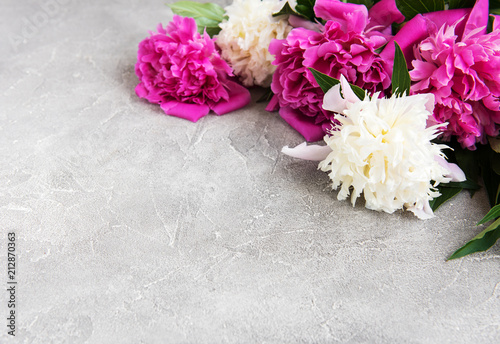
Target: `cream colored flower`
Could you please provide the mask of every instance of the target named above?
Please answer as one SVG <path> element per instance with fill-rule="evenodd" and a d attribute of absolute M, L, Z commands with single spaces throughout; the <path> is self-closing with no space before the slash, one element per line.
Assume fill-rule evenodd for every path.
<path fill-rule="evenodd" d="M 292 28 L 285 17 L 273 18 L 271 14 L 278 11 L 286 3 L 278 0 L 236 0 L 225 8 L 228 19 L 220 23 L 221 30 L 216 39 L 216 43 L 222 50 L 222 56 L 232 67 L 235 74 L 239 76 L 242 83 L 246 86 L 258 85 L 267 87 L 270 83 L 272 74 L 276 68 L 271 63 L 274 58 L 268 51 L 269 45 L 272 39 L 285 39 Z"/>
<path fill-rule="evenodd" d="M 334 189 L 340 188 L 337 198 L 344 201 L 350 193 L 352 205 L 363 192 L 367 208 L 391 213 L 404 207 L 413 212 L 420 218 L 425 219 L 434 216 L 428 202 L 439 195 L 435 188 L 440 183 L 466 180 L 463 172 L 454 164 L 447 163 L 441 150 L 447 146 L 434 144 L 430 141 L 438 135 L 439 126 L 426 128 L 427 117 L 431 116 L 434 104 L 433 94 L 423 94 L 399 97 L 393 96 L 388 99 L 379 99 L 376 93 L 371 99 L 367 96 L 361 101 L 355 96 L 346 80 L 342 76 L 340 85 L 336 85 L 325 94 L 323 107 L 336 113 L 335 117 L 341 124 L 340 129 L 332 132 L 324 138 L 330 150 L 320 149 L 302 145 L 292 149 L 284 146 L 283 153 L 305 159 L 320 160 L 319 169 L 329 173 Z M 342 84 L 343 97 L 339 91 Z"/>

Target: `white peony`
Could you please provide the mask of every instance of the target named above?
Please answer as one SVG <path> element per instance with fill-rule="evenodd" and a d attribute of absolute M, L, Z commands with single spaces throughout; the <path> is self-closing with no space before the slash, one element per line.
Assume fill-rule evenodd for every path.
<path fill-rule="evenodd" d="M 245 86 L 257 85 L 266 87 L 270 85 L 272 74 L 276 67 L 270 63 L 275 59 L 268 51 L 269 45 L 272 39 L 285 39 L 292 28 L 288 23 L 287 17 L 273 18 L 272 14 L 277 12 L 284 6 L 285 2 L 276 0 L 236 0 L 225 8 L 228 19 L 219 24 L 221 30 L 216 39 L 217 45 L 221 48 L 222 56 L 232 67 L 235 73 Z"/>
<path fill-rule="evenodd" d="M 302 145 L 292 149 L 284 147 L 283 152 L 289 155 L 314 160 L 322 160 L 319 164 L 320 169 L 328 173 L 333 182 L 332 187 L 336 189 L 341 186 L 337 198 L 344 201 L 350 193 L 352 205 L 363 192 L 367 208 L 391 213 L 404 207 L 413 212 L 420 218 L 425 219 L 434 216 L 428 202 L 439 195 L 435 188 L 440 183 L 465 180 L 465 175 L 456 165 L 447 163 L 441 150 L 447 146 L 434 144 L 430 141 L 438 135 L 439 126 L 426 127 L 427 118 L 431 116 L 434 105 L 434 96 L 430 94 L 397 97 L 393 95 L 390 99 L 379 99 L 376 93 L 371 99 L 367 96 L 361 101 L 354 94 L 345 78 L 341 77 L 341 85 L 336 85 L 325 94 L 323 107 L 336 113 L 335 117 L 341 124 L 340 129 L 323 138 L 331 150 L 322 152 L 316 147 Z M 343 96 L 339 90 L 342 84 Z M 310 147 L 312 152 L 306 151 Z"/>

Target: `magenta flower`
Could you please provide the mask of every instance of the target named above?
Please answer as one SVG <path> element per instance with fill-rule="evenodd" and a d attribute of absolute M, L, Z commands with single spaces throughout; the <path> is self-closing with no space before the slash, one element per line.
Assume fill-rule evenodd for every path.
<path fill-rule="evenodd" d="M 438 123 L 449 122 L 443 133 L 443 138 L 447 139 L 455 135 L 464 148 L 475 149 L 475 143 L 486 144 L 486 135 L 497 136 L 500 128 L 500 80 L 498 80 L 500 73 L 500 29 L 488 34 L 484 34 L 477 30 L 463 32 L 464 36 L 460 41 L 455 33 L 455 26 L 447 26 L 443 25 L 436 34 L 422 41 L 415 49 L 415 59 L 412 63 L 414 68 L 410 73 L 412 80 L 417 82 L 411 88 L 412 93 L 434 93 L 436 104 L 434 114 L 434 120 Z"/>
<path fill-rule="evenodd" d="M 323 93 L 308 68 L 313 68 L 323 73 L 338 79 L 343 74 L 348 81 L 372 93 L 380 91 L 383 97 L 391 82 L 385 61 L 375 51 L 387 42 L 386 35 L 377 31 L 377 27 L 386 30 L 384 25 L 395 18 L 401 20 L 405 18 L 390 15 L 382 18 L 378 9 L 375 13 L 377 26 L 371 26 L 369 33 L 365 30 L 371 18 L 365 6 L 345 3 L 338 1 L 316 0 L 315 11 L 317 16 L 328 20 L 320 32 L 299 28 L 293 29 L 285 40 L 273 40 L 268 50 L 276 57 L 273 63 L 277 66 L 271 86 L 275 96 L 267 108 L 274 111 L 278 106 L 280 115 L 308 141 L 319 141 L 335 123 L 332 113 L 322 108 Z M 395 0 L 384 0 L 385 4 Z"/>
<path fill-rule="evenodd" d="M 436 102 L 432 121 L 428 124 L 448 123 L 443 132 L 442 139 L 449 139 L 454 135 L 464 147 L 474 150 L 476 143 L 486 143 L 486 135 L 497 136 L 500 128 L 500 82 L 497 77 L 500 73 L 500 30 L 496 19 L 494 23 L 494 31 L 488 34 L 486 30 L 488 19 L 488 0 L 477 0 L 474 8 L 434 12 L 417 16 L 408 22 L 394 38 L 401 47 L 409 64 L 413 69 L 410 74 L 414 83 L 411 88 L 411 93 L 434 93 Z M 394 52 L 394 46 L 391 41 L 381 54 L 389 61 Z"/>
<path fill-rule="evenodd" d="M 175 15 L 172 22 L 164 29 L 160 23 L 158 27 L 158 33 L 153 33 L 139 44 L 138 59 L 135 70 L 140 81 L 135 90 L 137 95 L 153 103 L 159 104 L 166 114 L 183 118 L 195 122 L 213 110 L 217 115 L 221 115 L 236 110 L 250 103 L 250 94 L 248 90 L 228 78 L 232 75 L 232 70 L 220 56 L 215 47 L 214 41 L 205 33 L 202 37 L 197 31 L 195 20 L 191 18 L 185 18 Z"/>

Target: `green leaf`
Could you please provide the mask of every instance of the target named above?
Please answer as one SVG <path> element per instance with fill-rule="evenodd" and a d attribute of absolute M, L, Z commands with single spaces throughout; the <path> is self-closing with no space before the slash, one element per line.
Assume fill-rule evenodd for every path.
<path fill-rule="evenodd" d="M 335 85 L 340 83 L 340 80 L 331 77 L 316 70 L 312 68 L 308 68 L 312 73 L 316 81 L 325 94 L 329 89 Z M 360 100 L 364 100 L 366 92 L 358 86 L 350 84 L 351 87 L 353 91 Z"/>
<path fill-rule="evenodd" d="M 458 188 L 470 190 L 478 190 L 481 188 L 480 185 L 475 182 L 471 180 L 465 180 L 467 181 L 459 182 L 452 182 L 440 184 L 439 186 L 443 188 Z"/>
<path fill-rule="evenodd" d="M 444 4 L 444 0 L 395 0 L 396 5 L 400 12 L 404 15 L 406 20 L 410 20 L 411 19 L 418 14 L 444 10 L 445 8 Z"/>
<path fill-rule="evenodd" d="M 400 96 L 401 95 L 405 94 L 409 95 L 410 89 L 411 81 L 406 62 L 404 55 L 400 47 L 397 42 L 394 42 L 395 46 L 395 52 L 393 68 L 392 83 L 392 92 Z"/>
<path fill-rule="evenodd" d="M 497 205 L 490 210 L 477 225 L 479 225 L 483 224 L 500 216 L 500 204 L 498 205 Z"/>
<path fill-rule="evenodd" d="M 449 260 L 458 258 L 477 252 L 485 251 L 494 245 L 496 241 L 500 238 L 500 218 L 493 223 L 471 240 L 452 254 L 448 259 Z"/>
<path fill-rule="evenodd" d="M 455 196 L 462 191 L 462 188 L 446 187 L 440 185 L 437 187 L 438 191 L 442 194 L 439 197 L 435 198 L 429 202 L 430 206 L 433 211 L 435 211 L 443 204 L 447 201 Z"/>
<path fill-rule="evenodd" d="M 204 26 L 206 27 L 198 26 L 198 31 L 201 35 L 202 34 L 204 29 L 206 30 L 207 34 L 211 37 L 212 37 L 218 34 L 221 30 L 221 28 L 217 26 L 218 27 L 212 27 Z"/>
<path fill-rule="evenodd" d="M 490 146 L 496 153 L 500 153 L 500 137 L 488 137 L 488 140 L 490 144 Z"/>
<path fill-rule="evenodd" d="M 172 4 L 167 4 L 175 14 L 186 17 L 190 17 L 196 20 L 199 33 L 203 33 L 204 29 L 206 28 L 208 34 L 212 36 L 220 31 L 219 24 L 224 19 L 225 11 L 222 7 L 216 4 L 208 3 L 200 3 L 192 1 L 179 1 Z"/>
<path fill-rule="evenodd" d="M 282 7 L 280 11 L 272 14 L 272 17 L 276 17 L 282 15 L 298 15 L 298 13 L 294 11 L 291 7 L 287 1 L 283 7 Z"/>
<path fill-rule="evenodd" d="M 449 0 L 449 9 L 471 8 L 473 7 L 476 1 L 474 0 Z"/>
<path fill-rule="evenodd" d="M 296 12 L 297 12 L 312 21 L 314 21 L 316 17 L 315 16 L 314 9 L 315 1 L 317 0 L 297 0 L 297 4 L 295 8 Z"/>

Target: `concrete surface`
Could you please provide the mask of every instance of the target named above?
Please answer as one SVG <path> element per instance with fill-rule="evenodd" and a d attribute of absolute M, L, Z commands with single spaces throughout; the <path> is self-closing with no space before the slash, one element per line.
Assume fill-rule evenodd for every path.
<path fill-rule="evenodd" d="M 0 207 L 2 287 L 7 290 L 7 232 L 16 232 L 16 338 L 7 335 L 8 291 L 1 292 L 0 343 L 500 343 L 500 252 L 498 244 L 489 252 L 446 263 L 446 257 L 485 227 L 473 227 L 488 209 L 484 192 L 471 199 L 466 192 L 441 208 L 434 219 L 421 222 L 410 213 L 384 214 L 336 200 L 336 193 L 328 190 L 328 177 L 312 164 L 280 155 L 282 145 L 301 143 L 301 138 L 275 114 L 264 112 L 264 104 L 252 103 L 249 107 L 223 117 L 209 116 L 196 123 L 165 116 L 159 108 L 135 97 L 134 90 L 137 80 L 133 70 L 138 42 L 160 22 L 166 23 L 172 15 L 162 0 L 136 1 L 2 0 L 0 16 Z M 254 101 L 262 91 L 253 90 Z"/>

